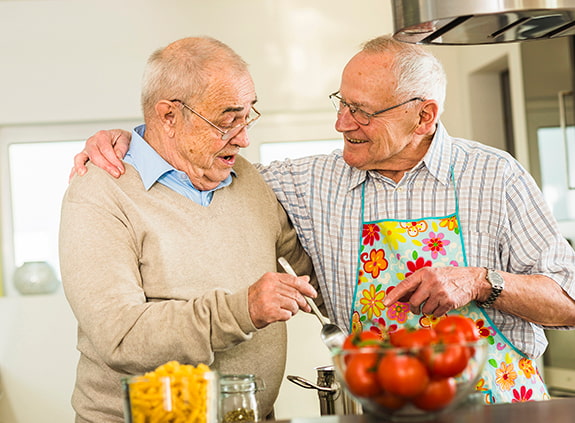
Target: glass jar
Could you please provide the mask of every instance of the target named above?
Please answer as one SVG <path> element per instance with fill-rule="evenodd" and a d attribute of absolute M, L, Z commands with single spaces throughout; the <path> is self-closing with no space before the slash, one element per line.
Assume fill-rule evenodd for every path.
<path fill-rule="evenodd" d="M 124 423 L 131 423 L 145 422 L 150 423 L 219 423 L 219 374 L 214 371 L 209 371 L 202 374 L 186 374 L 162 376 L 150 376 L 142 375 L 127 377 L 122 379 L 124 407 Z"/>
<path fill-rule="evenodd" d="M 247 375 L 222 375 L 220 378 L 222 423 L 257 422 L 261 420 L 256 396 L 256 392 L 264 387 L 261 379 L 257 379 L 254 375 L 249 374 Z"/>

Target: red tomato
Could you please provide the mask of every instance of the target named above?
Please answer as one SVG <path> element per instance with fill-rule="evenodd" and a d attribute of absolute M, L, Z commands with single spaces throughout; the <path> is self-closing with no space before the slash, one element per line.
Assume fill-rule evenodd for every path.
<path fill-rule="evenodd" d="M 362 331 L 364 332 L 353 333 L 349 334 L 346 338 L 342 347 L 344 351 L 355 351 L 359 349 L 377 349 L 381 347 L 382 343 L 381 337 L 377 333 L 369 331 Z M 346 364 L 349 364 L 349 360 L 350 360 L 353 353 L 344 355 L 344 360 Z"/>
<path fill-rule="evenodd" d="M 379 382 L 383 390 L 395 395 L 398 395 L 404 398 L 411 398 L 421 393 L 425 388 L 429 381 L 429 377 L 428 372 L 425 366 L 418 358 L 408 355 L 400 355 L 389 351 L 380 361 L 378 366 L 377 373 Z"/>
<path fill-rule="evenodd" d="M 365 331 L 356 333 L 352 333 L 347 336 L 344 342 L 343 347 L 344 350 L 355 350 L 355 349 L 371 347 L 378 348 L 380 347 L 382 342 L 381 337 L 377 333 L 367 330 Z"/>
<path fill-rule="evenodd" d="M 428 345 L 436 341 L 437 335 L 433 329 L 427 328 L 412 329 L 410 328 L 402 328 L 389 334 L 389 338 L 392 345 L 396 347 L 409 348 L 416 348 Z"/>
<path fill-rule="evenodd" d="M 456 392 L 456 383 L 454 378 L 444 378 L 442 379 L 437 379 L 431 380 L 423 392 L 412 400 L 413 404 L 421 410 L 430 411 L 438 410 L 443 408 L 450 404 L 454 397 Z"/>
<path fill-rule="evenodd" d="M 456 334 L 466 341 L 471 342 L 479 340 L 480 338 L 479 330 L 472 319 L 459 315 L 448 315 L 440 320 L 434 327 L 434 328 L 438 335 L 444 334 L 451 335 Z"/>
<path fill-rule="evenodd" d="M 407 402 L 407 400 L 398 396 L 392 394 L 386 391 L 384 391 L 373 400 L 384 408 L 390 411 L 398 410 L 404 406 Z"/>
<path fill-rule="evenodd" d="M 381 393 L 381 389 L 377 375 L 378 354 L 369 352 L 357 352 L 350 354 L 345 373 L 345 378 L 348 388 L 352 394 L 362 397 L 373 397 Z"/>
<path fill-rule="evenodd" d="M 444 344 L 441 340 L 438 344 L 422 350 L 420 356 L 433 377 L 449 377 L 458 375 L 465 369 L 471 356 L 471 352 L 468 346 L 450 342 L 446 339 Z"/>

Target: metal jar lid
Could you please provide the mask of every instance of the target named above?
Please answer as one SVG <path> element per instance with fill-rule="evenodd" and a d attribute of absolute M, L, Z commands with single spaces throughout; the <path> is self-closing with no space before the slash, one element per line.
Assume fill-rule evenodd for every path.
<path fill-rule="evenodd" d="M 246 392 L 256 392 L 259 388 L 257 380 L 255 375 L 249 374 L 242 375 L 222 375 L 220 378 L 220 389 L 222 393 L 226 394 Z"/>

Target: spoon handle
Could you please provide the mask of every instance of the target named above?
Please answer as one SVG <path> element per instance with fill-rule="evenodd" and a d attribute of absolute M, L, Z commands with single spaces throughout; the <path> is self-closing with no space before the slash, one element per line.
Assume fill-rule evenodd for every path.
<path fill-rule="evenodd" d="M 320 321 L 321 325 L 329 324 L 330 322 L 327 318 L 323 316 L 323 315 L 315 303 L 310 297 L 304 296 L 306 300 Z M 295 277 L 298 277 L 294 270 L 284 257 L 278 257 L 278 261 L 287 273 Z"/>

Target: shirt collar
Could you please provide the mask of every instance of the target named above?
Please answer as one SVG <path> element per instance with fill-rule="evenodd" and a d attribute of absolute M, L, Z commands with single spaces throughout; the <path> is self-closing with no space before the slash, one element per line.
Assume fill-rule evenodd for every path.
<path fill-rule="evenodd" d="M 128 163 L 134 166 L 139 173 L 145 188 L 147 190 L 164 174 L 175 169 L 171 165 L 160 156 L 143 138 L 145 131 L 145 125 L 140 125 L 132 130 L 132 137 L 129 149 L 124 159 Z"/>
<path fill-rule="evenodd" d="M 444 126 L 439 121 L 429 149 L 420 164 L 413 169 L 417 169 L 421 166 L 425 165 L 431 175 L 432 175 L 440 182 L 447 185 L 451 183 L 451 169 L 452 165 L 451 161 L 452 153 L 452 142 Z"/>
<path fill-rule="evenodd" d="M 408 172 L 418 172 L 421 168 L 426 167 L 430 174 L 434 176 L 439 181 L 445 184 L 449 184 L 451 179 L 451 157 L 452 141 L 442 123 L 438 122 L 436 130 L 429 148 L 422 160 L 412 169 Z M 349 190 L 353 189 L 365 182 L 367 176 L 371 171 L 367 171 L 351 168 Z"/>
<path fill-rule="evenodd" d="M 132 130 L 132 138 L 129 149 L 124 159 L 128 163 L 135 167 L 139 173 L 145 188 L 147 190 L 165 174 L 171 171 L 178 171 L 159 155 L 143 138 L 146 127 L 145 125 L 139 125 Z M 236 172 L 232 169 L 231 174 L 235 176 Z M 229 181 L 225 181 L 227 186 L 231 181 L 231 177 Z"/>

